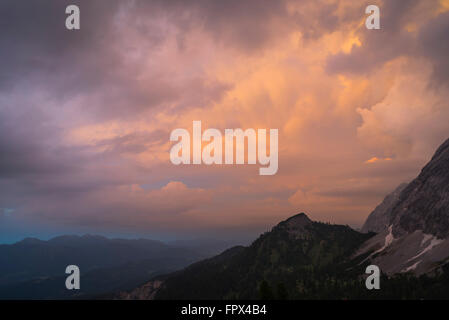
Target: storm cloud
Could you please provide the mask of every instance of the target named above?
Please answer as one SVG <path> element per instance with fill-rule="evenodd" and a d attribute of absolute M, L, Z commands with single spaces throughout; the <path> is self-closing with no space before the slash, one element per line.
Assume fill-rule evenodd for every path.
<path fill-rule="evenodd" d="M 443 1 L 378 1 L 381 11 L 381 30 L 366 30 L 364 23 L 366 1 L 247 1 L 174 0 L 22 1 L 3 0 L 0 4 L 0 206 L 1 220 L 16 219 L 25 224 L 46 224 L 82 227 L 157 231 L 247 228 L 263 228 L 293 213 L 306 210 L 315 219 L 359 225 L 384 194 L 415 175 L 441 141 L 449 136 L 448 117 L 448 38 L 449 6 Z M 216 128 L 278 128 L 280 133 L 279 172 L 271 178 L 259 177 L 255 167 L 173 166 L 168 159 L 170 131 L 176 128 L 190 129 L 193 120 L 201 120 L 204 126 Z M 71 32 L 65 28 L 65 6 L 76 3 L 81 8 L 81 30 Z"/>

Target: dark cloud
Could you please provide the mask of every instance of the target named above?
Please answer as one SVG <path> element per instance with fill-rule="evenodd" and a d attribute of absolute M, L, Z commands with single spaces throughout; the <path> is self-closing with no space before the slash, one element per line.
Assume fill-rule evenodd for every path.
<path fill-rule="evenodd" d="M 408 32 L 403 28 L 405 19 L 413 19 L 413 11 L 419 3 L 419 0 L 404 0 L 402 1 L 387 1 L 380 8 L 381 15 L 380 18 L 381 30 L 370 30 L 366 29 L 364 24 L 360 28 L 358 33 L 362 46 L 358 47 L 353 47 L 350 53 L 339 53 L 328 57 L 326 68 L 329 73 L 354 73 L 359 74 L 369 72 L 375 68 L 381 66 L 385 63 L 402 55 L 413 53 L 416 45 L 413 35 Z M 360 21 L 360 14 L 353 17 L 353 19 Z"/>
<path fill-rule="evenodd" d="M 148 49 L 149 55 L 166 41 L 167 30 L 154 24 L 153 20 L 166 19 L 178 29 L 178 41 L 182 43 L 185 32 L 194 27 L 200 27 L 218 41 L 238 43 L 242 49 L 258 48 L 265 44 L 269 36 L 274 36 L 266 22 L 276 16 L 283 15 L 283 2 L 262 1 L 143 1 L 127 2 L 115 0 L 94 1 L 86 0 L 70 1 L 66 0 L 56 1 L 45 0 L 27 1 L 5 0 L 0 3 L 0 60 L 2 64 L 0 71 L 0 92 L 11 94 L 11 99 L 0 100 L 0 179 L 5 179 L 1 185 L 3 202 L 26 193 L 39 193 L 52 192 L 56 194 L 81 191 L 113 182 L 103 177 L 101 172 L 84 176 L 79 172 L 89 172 L 88 168 L 124 153 L 139 153 L 147 149 L 148 143 L 167 142 L 168 132 L 154 133 L 151 137 L 133 134 L 113 139 L 100 141 L 95 147 L 105 147 L 106 151 L 96 157 L 88 156 L 88 149 L 65 147 L 61 140 L 64 132 L 63 124 L 52 123 L 50 111 L 45 111 L 46 100 L 31 101 L 24 96 L 40 90 L 51 96 L 53 103 L 61 105 L 80 95 L 86 99 L 79 112 L 99 120 L 136 117 L 143 111 L 156 106 L 173 109 L 177 111 L 194 106 L 204 106 L 219 99 L 224 92 L 229 89 L 229 85 L 207 79 L 201 74 L 194 75 L 184 81 L 176 81 L 175 74 L 162 69 L 150 70 L 150 76 L 143 81 L 136 79 L 142 60 L 137 60 L 131 65 L 123 60 L 129 49 L 117 47 L 124 28 L 132 29 L 144 42 L 134 44 Z M 81 30 L 68 32 L 65 27 L 65 7 L 70 4 L 78 4 L 81 10 Z"/>
<path fill-rule="evenodd" d="M 270 40 L 278 36 L 279 30 L 275 26 L 276 21 L 289 25 L 289 19 L 286 9 L 286 1 L 256 0 L 242 1 L 238 0 L 222 1 L 215 1 L 201 0 L 194 2 L 199 20 L 204 24 L 204 29 L 212 34 L 217 41 L 250 50 L 261 49 L 261 47 L 268 44 Z"/>
<path fill-rule="evenodd" d="M 189 82 L 177 83 L 173 71 L 164 70 L 157 66 L 152 70 L 148 70 L 150 76 L 143 80 L 139 78 L 145 60 L 163 44 L 167 36 L 168 29 L 156 26 L 153 22 L 166 17 L 173 26 L 178 26 L 180 35 L 189 30 L 180 28 L 192 25 L 194 21 L 186 21 L 182 13 L 190 13 L 192 7 L 198 9 L 198 3 L 173 3 L 154 1 L 136 1 L 134 5 L 121 1 L 50 1 L 41 0 L 32 2 L 20 1 L 3 1 L 0 5 L 0 36 L 2 47 L 7 49 L 0 51 L 0 59 L 2 66 L 0 73 L 0 91 L 9 91 L 20 87 L 23 91 L 27 87 L 40 88 L 52 94 L 52 98 L 62 104 L 79 95 L 90 98 L 88 110 L 96 119 L 134 117 L 144 110 L 156 107 L 178 106 L 192 107 L 203 106 L 218 97 L 229 88 L 226 84 L 207 82 L 202 74 L 192 75 Z M 73 3 L 79 5 L 81 10 L 81 29 L 77 31 L 68 31 L 65 27 L 65 6 Z M 127 34 L 122 32 L 127 28 L 139 37 L 134 44 L 144 48 L 148 52 L 142 52 L 142 57 L 131 63 L 127 61 L 129 55 L 134 48 L 122 47 L 120 43 L 125 43 Z"/>
<path fill-rule="evenodd" d="M 56 128 L 49 126 L 41 125 L 43 115 L 39 112 L 28 113 L 19 106 L 0 106 L 0 179 L 19 176 L 38 174 L 46 174 L 63 170 L 63 162 L 56 160 L 57 153 L 53 156 L 51 150 L 51 136 L 58 132 Z"/>
<path fill-rule="evenodd" d="M 430 61 L 432 62 L 434 69 L 434 79 L 437 85 L 443 83 L 449 86 L 449 12 L 440 15 L 426 24 L 419 33 L 420 53 Z"/>
<path fill-rule="evenodd" d="M 138 154 L 142 153 L 146 151 L 151 147 L 155 145 L 162 145 L 166 143 L 167 139 L 170 135 L 170 131 L 158 130 L 149 133 L 134 133 L 128 134 L 121 136 L 102 140 L 95 145 L 100 148 L 105 147 L 105 153 L 110 155 L 131 154 Z"/>
<path fill-rule="evenodd" d="M 194 106 L 204 106 L 220 97 L 230 87 L 225 84 L 208 80 L 201 74 L 195 75 L 185 81 L 176 81 L 173 74 L 162 69 L 150 70 L 150 76 L 143 81 L 137 79 L 142 59 L 130 64 L 125 61 L 128 49 L 119 47 L 122 28 L 132 28 L 145 42 L 135 44 L 148 49 L 148 55 L 166 41 L 167 30 L 152 25 L 152 21 L 165 16 L 183 32 L 195 21 L 187 13 L 194 9 L 196 16 L 202 16 L 197 12 L 201 6 L 199 2 L 137 1 L 133 4 L 117 0 L 92 1 L 88 0 L 68 1 L 54 1 L 46 0 L 26 1 L 6 0 L 0 2 L 0 59 L 2 66 L 0 70 L 0 90 L 5 98 L 0 100 L 0 177 L 1 201 L 7 202 L 24 194 L 52 192 L 56 195 L 69 192 L 76 192 L 110 184 L 118 183 L 107 170 L 92 172 L 89 168 L 108 163 L 113 157 L 123 153 L 137 153 L 147 149 L 149 141 L 156 143 L 162 139 L 157 132 L 150 137 L 131 134 L 112 140 L 101 141 L 94 147 L 106 147 L 106 151 L 96 156 L 89 155 L 89 148 L 67 147 L 63 140 L 65 122 L 58 123 L 58 113 L 66 111 L 59 107 L 55 110 L 46 110 L 48 102 L 60 106 L 80 96 L 84 103 L 71 113 L 89 114 L 96 120 L 101 121 L 116 118 L 136 118 L 143 111 L 157 106 L 177 110 Z M 81 10 L 81 30 L 68 32 L 65 27 L 65 7 L 70 4 L 78 4 Z M 51 101 L 43 98 L 40 92 L 50 97 Z M 168 133 L 164 132 L 164 143 L 168 138 Z M 129 11 L 130 15 L 120 16 Z"/>
<path fill-rule="evenodd" d="M 424 57 L 433 65 L 434 69 L 433 79 L 435 84 L 448 83 L 449 65 L 447 58 L 449 54 L 449 13 L 440 14 L 420 27 L 417 34 L 408 31 L 403 27 L 409 23 L 416 23 L 420 13 L 429 9 L 434 10 L 434 6 L 424 7 L 425 1 L 416 0 L 386 1 L 381 8 L 381 30 L 367 30 L 363 25 L 358 33 L 363 46 L 353 48 L 350 53 L 339 53 L 328 57 L 326 68 L 329 73 L 352 73 L 359 74 L 368 72 L 400 56 L 406 56 L 419 58 Z M 436 3 L 429 0 L 429 4 Z"/>
<path fill-rule="evenodd" d="M 13 1 L 7 0 L 0 3 L 0 36 L 2 47 L 7 49 L 0 51 L 0 58 L 5 67 L 0 71 L 1 87 L 16 85 L 28 80 L 40 81 L 53 79 L 59 81 L 52 84 L 62 81 L 65 89 L 70 89 L 70 80 L 74 80 L 73 72 L 80 73 L 90 69 L 89 75 L 94 75 L 101 66 L 106 66 L 108 62 L 103 59 L 97 58 L 93 64 L 88 62 L 89 53 L 94 53 L 101 56 L 111 39 L 108 32 L 114 16 L 114 12 L 118 10 L 118 1 L 86 1 L 78 1 L 74 2 L 83 6 L 82 19 L 83 28 L 76 32 L 70 32 L 65 27 L 65 7 L 74 1 L 51 1 L 47 0 L 31 1 Z M 79 81 L 78 86 L 86 81 L 86 76 L 83 81 Z M 97 68 L 92 70 L 92 66 Z"/>
<path fill-rule="evenodd" d="M 100 90 L 118 93 L 128 100 L 145 100 L 145 106 L 152 106 L 175 99 L 182 93 L 176 88 L 171 87 L 165 79 L 155 79 L 151 84 L 156 90 L 144 92 L 138 89 L 127 91 L 119 90 L 127 83 L 127 90 L 133 87 L 128 84 L 136 82 L 135 78 L 142 61 L 137 61 L 134 65 L 124 64 L 124 54 L 128 48 L 117 48 L 117 44 L 123 40 L 121 30 L 128 28 L 141 36 L 139 46 L 147 47 L 150 53 L 156 50 L 166 39 L 168 30 L 153 23 L 159 19 L 165 20 L 177 28 L 180 50 L 185 33 L 194 27 L 198 27 L 211 34 L 216 41 L 239 46 L 243 48 L 259 48 L 276 35 L 269 22 L 274 19 L 285 16 L 285 6 L 283 1 L 206 1 L 202 0 L 190 1 L 137 1 L 130 3 L 115 0 L 93 1 L 82 0 L 74 1 L 59 1 L 39 0 L 30 2 L 7 0 L 0 3 L 0 38 L 2 46 L 5 50 L 0 50 L 0 60 L 4 66 L 0 72 L 0 90 L 5 90 L 24 82 L 43 86 L 54 91 L 55 97 L 67 98 L 80 93 L 87 94 Z M 78 32 L 65 30 L 65 7 L 69 4 L 78 4 L 81 10 L 81 28 Z M 209 88 L 203 86 L 195 79 L 197 85 L 186 90 L 200 92 L 207 97 Z M 213 90 L 226 89 L 218 84 Z"/>
<path fill-rule="evenodd" d="M 303 2 L 296 2 L 299 6 L 292 16 L 291 20 L 298 29 L 302 32 L 304 39 L 309 40 L 313 40 L 318 38 L 328 32 L 332 32 L 336 30 L 341 22 L 337 14 L 338 4 L 337 2 L 333 3 L 322 3 L 318 6 L 310 6 L 310 2 L 305 1 Z"/>

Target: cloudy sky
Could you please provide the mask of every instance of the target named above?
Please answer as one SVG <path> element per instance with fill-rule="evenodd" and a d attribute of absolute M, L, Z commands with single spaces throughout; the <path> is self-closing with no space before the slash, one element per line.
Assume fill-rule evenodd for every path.
<path fill-rule="evenodd" d="M 212 0 L 99 0 L 93 1 L 1 0 L 0 9 L 0 242 L 14 241 L 26 236 L 44 237 L 64 233 L 90 233 L 167 238 L 219 235 L 229 237 L 265 231 L 280 220 L 299 212 L 306 212 L 312 219 L 359 226 L 374 207 L 399 184 L 414 178 L 449 133 L 449 0 L 326 1 Z M 169 161 L 170 133 L 175 128 L 192 129 L 192 120 L 201 120 L 204 128 L 279 128 L 279 170 L 275 176 L 259 176 L 258 165 L 222 166 L 175 166 Z M 81 30 L 69 32 L 65 27 L 65 6 L 76 3 L 81 9 Z M 377 4 L 381 11 L 381 30 L 366 30 L 365 25 L 365 6 Z"/>

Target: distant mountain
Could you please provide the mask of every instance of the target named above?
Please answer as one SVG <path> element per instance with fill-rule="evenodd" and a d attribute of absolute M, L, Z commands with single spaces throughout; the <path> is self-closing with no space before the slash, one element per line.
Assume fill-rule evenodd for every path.
<path fill-rule="evenodd" d="M 186 263 L 179 264 L 179 261 L 174 261 L 160 260 L 156 258 L 152 260 L 135 261 L 116 266 L 92 269 L 81 274 L 81 286 L 80 290 L 67 290 L 65 287 L 65 280 L 68 275 L 61 273 L 53 276 L 34 278 L 31 280 L 0 286 L 0 299 L 101 299 L 103 295 L 123 290 L 128 290 L 140 285 L 148 279 L 153 277 L 159 274 L 174 271 L 186 265 Z"/>
<path fill-rule="evenodd" d="M 372 251 L 369 261 L 380 266 L 383 271 L 389 274 L 404 272 L 413 272 L 420 275 L 437 269 L 448 260 L 449 254 L 449 138 L 439 147 L 430 161 L 422 170 L 418 177 L 411 182 L 397 194 L 391 196 L 385 207 L 378 211 L 379 206 L 368 218 L 364 226 L 364 230 L 377 229 L 379 234 L 371 239 L 357 252 L 363 254 Z"/>
<path fill-rule="evenodd" d="M 178 246 L 168 245 L 159 241 L 143 239 L 132 240 L 120 239 L 110 239 L 99 236 L 86 235 L 84 236 L 63 236 L 44 241 L 32 238 L 28 238 L 11 245 L 0 245 L 0 298 L 6 299 L 11 298 L 17 299 L 40 298 L 64 298 L 97 294 L 135 287 L 154 275 L 179 269 L 189 264 L 211 255 L 209 246 L 203 251 L 199 245 L 192 249 L 179 242 Z M 66 267 L 72 264 L 79 266 L 81 273 L 82 285 L 80 291 L 70 291 L 65 289 Z"/>
<path fill-rule="evenodd" d="M 236 245 L 236 243 L 245 243 L 245 244 L 250 242 L 249 240 L 241 239 L 237 241 L 222 240 L 218 239 L 208 238 L 196 238 L 192 239 L 184 239 L 171 241 L 167 242 L 168 245 L 176 247 L 185 247 L 191 250 L 196 250 L 202 253 L 208 254 L 208 255 L 212 256 L 223 251 L 232 246 Z"/>

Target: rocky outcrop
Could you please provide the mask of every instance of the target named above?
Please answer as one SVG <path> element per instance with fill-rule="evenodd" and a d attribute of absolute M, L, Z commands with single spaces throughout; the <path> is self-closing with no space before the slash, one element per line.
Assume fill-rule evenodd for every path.
<path fill-rule="evenodd" d="M 152 300 L 160 287 L 162 285 L 163 281 L 157 280 L 153 280 L 155 281 L 150 281 L 139 287 L 135 289 L 128 292 L 121 292 L 117 294 L 115 298 L 121 300 Z"/>
<path fill-rule="evenodd" d="M 426 234 L 419 230 L 395 238 L 393 234 L 391 225 L 389 229 L 381 232 L 363 244 L 355 256 L 359 256 L 370 252 L 370 255 L 364 261 L 369 260 L 371 264 L 377 265 L 385 274 L 396 274 L 400 273 L 411 272 L 418 275 L 431 272 L 437 269 L 447 262 L 449 255 L 449 239 L 439 239 L 430 234 Z"/>
<path fill-rule="evenodd" d="M 378 233 L 388 229 L 388 227 L 390 224 L 391 214 L 392 210 L 398 202 L 400 193 L 406 188 L 407 184 L 403 183 L 396 188 L 393 192 L 386 196 L 382 203 L 377 206 L 374 211 L 371 212 L 360 231 L 363 232 L 374 232 Z"/>

